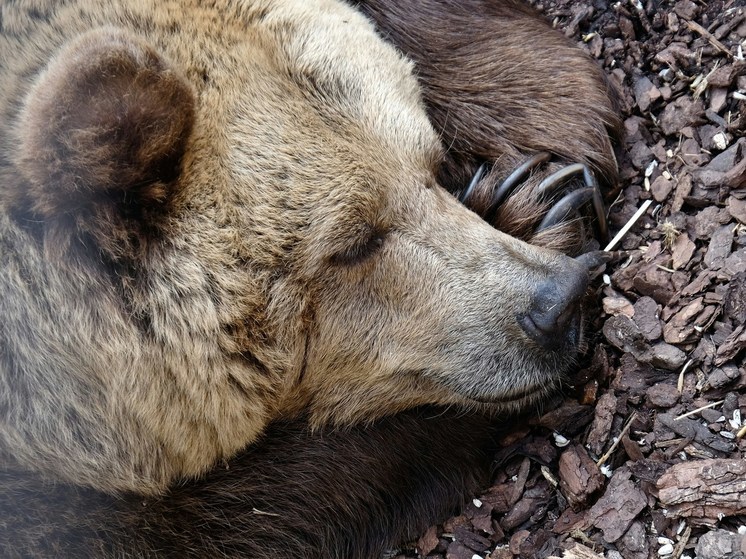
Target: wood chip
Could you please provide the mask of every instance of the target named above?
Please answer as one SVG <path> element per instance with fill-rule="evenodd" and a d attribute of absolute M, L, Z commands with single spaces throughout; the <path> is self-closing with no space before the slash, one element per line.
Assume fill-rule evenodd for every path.
<path fill-rule="evenodd" d="M 713 459 L 680 463 L 673 466 L 657 481 L 660 502 L 672 516 L 691 518 L 695 524 L 714 526 L 723 516 L 729 516 L 746 514 L 746 459 Z"/>
<path fill-rule="evenodd" d="M 637 516 L 647 505 L 647 498 L 640 488 L 630 479 L 631 473 L 626 469 L 619 469 L 613 476 L 604 494 L 588 513 L 593 525 L 601 530 L 603 539 L 608 543 L 612 543 L 618 540 L 626 531 Z"/>
<path fill-rule="evenodd" d="M 572 444 L 561 454 L 559 463 L 560 487 L 570 503 L 576 510 L 585 506 L 593 495 L 604 487 L 605 478 L 587 452 L 581 445 Z"/>

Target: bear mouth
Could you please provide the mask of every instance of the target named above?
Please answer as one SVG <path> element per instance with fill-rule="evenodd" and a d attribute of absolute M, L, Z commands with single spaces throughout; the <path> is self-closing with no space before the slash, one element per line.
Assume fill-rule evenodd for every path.
<path fill-rule="evenodd" d="M 546 399 L 557 389 L 557 383 L 548 383 L 543 385 L 531 385 L 506 395 L 484 396 L 474 396 L 472 395 L 464 396 L 468 399 L 481 404 L 496 405 L 515 404 L 526 404 Z"/>

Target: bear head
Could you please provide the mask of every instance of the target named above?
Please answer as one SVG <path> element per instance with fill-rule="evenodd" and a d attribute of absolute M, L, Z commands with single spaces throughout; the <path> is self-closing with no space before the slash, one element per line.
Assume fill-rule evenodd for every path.
<path fill-rule="evenodd" d="M 155 19 L 145 6 L 104 7 L 82 18 L 59 8 L 52 20 L 65 25 L 33 24 L 27 34 L 46 38 L 10 78 L 23 85 L 12 124 L 3 127 L 2 259 L 0 311 L 4 318 L 0 376 L 1 452 L 28 469 L 106 490 L 159 491 L 175 478 L 197 475 L 256 439 L 271 419 L 306 414 L 313 426 L 364 421 L 427 403 L 507 410 L 533 403 L 554 388 L 575 357 L 581 330 L 575 302 L 586 287 L 586 266 L 559 253 L 529 245 L 495 230 L 453 198 L 436 180 L 444 149 L 425 112 L 410 63 L 375 35 L 372 25 L 352 9 L 333 2 L 318 10 L 300 3 L 270 7 L 261 3 L 212 10 L 202 6 L 200 19 L 164 7 Z"/>

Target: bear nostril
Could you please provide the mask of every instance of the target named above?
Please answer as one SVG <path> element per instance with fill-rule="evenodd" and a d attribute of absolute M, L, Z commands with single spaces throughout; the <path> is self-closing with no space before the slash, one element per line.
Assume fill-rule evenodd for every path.
<path fill-rule="evenodd" d="M 567 305 L 556 303 L 549 307 L 537 306 L 533 306 L 526 317 L 533 325 L 535 329 L 539 331 L 540 335 L 549 338 L 560 336 L 566 332 L 566 329 L 577 315 L 579 308 L 579 304 L 573 303 Z"/>
<path fill-rule="evenodd" d="M 588 284 L 588 273 L 585 267 L 579 265 L 568 258 L 567 265 L 552 278 L 541 283 L 535 291 L 529 311 L 518 317 L 518 323 L 528 336 L 546 349 L 557 350 L 576 343 L 579 335 L 578 322 L 580 311 L 580 302 Z"/>

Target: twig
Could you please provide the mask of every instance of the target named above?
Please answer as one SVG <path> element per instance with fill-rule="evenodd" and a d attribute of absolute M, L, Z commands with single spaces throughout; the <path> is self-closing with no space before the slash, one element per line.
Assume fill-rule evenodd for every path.
<path fill-rule="evenodd" d="M 656 265 L 657 268 L 663 271 L 671 273 L 675 273 L 676 271 L 677 270 L 660 265 Z"/>
<path fill-rule="evenodd" d="M 671 559 L 679 559 L 683 553 L 691 535 L 691 528 L 687 525 L 684 531 L 676 545 Z"/>
<path fill-rule="evenodd" d="M 724 399 L 720 401 L 714 402 L 696 409 L 686 413 L 679 416 L 674 419 L 675 421 L 696 414 L 705 409 L 708 409 L 724 403 Z"/>
<path fill-rule="evenodd" d="M 742 437 L 746 436 L 746 424 L 744 425 L 743 425 L 737 433 L 736 436 L 737 439 L 744 438 Z"/>
<path fill-rule="evenodd" d="M 645 212 L 654 201 L 650 199 L 645 201 L 633 216 L 615 236 L 604 249 L 604 251 L 611 251 L 616 245 L 636 222 Z"/>
<path fill-rule="evenodd" d="M 558 480 L 554 476 L 549 469 L 545 466 L 541 464 L 541 472 L 543 476 L 552 486 L 556 488 L 559 484 Z"/>
<path fill-rule="evenodd" d="M 633 412 L 628 419 L 622 430 L 619 435 L 604 455 L 597 461 L 596 465 L 600 468 L 606 461 L 616 449 L 619 444 L 630 428 L 632 423 L 636 417 L 636 412 Z"/>
<path fill-rule="evenodd" d="M 695 22 L 691 21 L 686 21 L 687 25 L 689 29 L 698 33 L 704 37 L 716 48 L 729 56 L 733 56 L 729 49 L 712 34 L 700 25 Z"/>
<path fill-rule="evenodd" d="M 684 376 L 686 371 L 691 364 L 693 363 L 693 359 L 689 359 L 682 368 L 681 372 L 680 372 L 677 384 L 677 388 L 680 393 L 684 392 L 683 391 Z"/>

